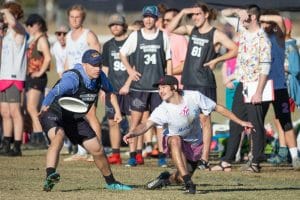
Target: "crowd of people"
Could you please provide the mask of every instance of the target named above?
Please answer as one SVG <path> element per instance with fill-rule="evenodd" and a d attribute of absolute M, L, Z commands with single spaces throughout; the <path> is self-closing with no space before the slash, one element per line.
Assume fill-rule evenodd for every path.
<path fill-rule="evenodd" d="M 260 162 L 267 161 L 276 165 L 286 162 L 289 153 L 294 170 L 300 170 L 299 148 L 297 149 L 296 135 L 291 118 L 291 101 L 299 107 L 300 79 L 300 60 L 295 40 L 291 36 L 292 24 L 291 20 L 282 16 L 277 12 L 269 10 L 262 12 L 258 6 L 254 5 L 238 9 L 227 8 L 219 12 L 203 3 L 198 3 L 191 7 L 180 10 L 163 5 L 153 6 L 145 6 L 142 11 L 142 20 L 128 25 L 124 16 L 117 13 L 110 16 L 107 25 L 113 38 L 101 45 L 95 32 L 83 26 L 87 13 L 82 5 L 74 5 L 67 10 L 68 25 L 59 25 L 55 32 L 57 41 L 52 45 L 48 42 L 47 23 L 43 17 L 34 13 L 29 15 L 25 22 L 25 26 L 21 23 L 24 13 L 19 3 L 9 2 L 2 6 L 0 13 L 3 18 L 0 22 L 1 59 L 0 74 L 0 104 L 2 124 L 2 135 L 0 155 L 9 157 L 22 156 L 21 145 L 25 126 L 30 127 L 30 146 L 48 148 L 46 159 L 46 176 L 43 189 L 50 192 L 61 177 L 57 170 L 60 152 L 65 143 L 76 146 L 77 152 L 63 161 L 85 160 L 94 162 L 107 183 L 105 188 L 113 190 L 132 190 L 130 186 L 120 183 L 114 178 L 110 165 L 123 163 L 121 152 L 122 135 L 120 129 L 120 122 L 125 119 L 129 121 L 129 129 L 123 139 L 129 146 L 129 158 L 124 166 L 131 167 L 145 164 L 144 158 L 156 150 L 158 167 L 167 167 L 171 161 L 177 169 L 172 173 L 165 171 L 145 186 L 149 189 L 156 189 L 172 184 L 184 184 L 186 192 L 196 194 L 196 186 L 191 178 L 196 169 L 228 172 L 231 171 L 244 134 L 248 136 L 251 146 L 248 161 L 241 170 L 258 174 L 261 170 Z M 230 119 L 230 134 L 224 155 L 217 166 L 210 166 L 209 158 L 212 135 L 212 122 L 210 113 L 215 111 Z M 270 104 L 274 107 L 274 123 L 279 132 L 280 146 L 278 153 L 267 159 L 264 153 L 265 141 L 264 120 Z M 105 101 L 105 113 L 108 123 L 111 148 L 111 155 L 107 156 L 102 143 L 100 122 L 96 114 L 98 99 Z M 87 106 L 87 111 L 80 114 L 68 111 L 60 107 L 59 102 L 60 97 L 74 97 L 83 101 Z M 214 71 L 221 63 L 223 82 L 226 92 L 226 108 L 217 103 L 216 79 Z M 60 79 L 46 95 L 47 74 L 53 58 Z M 272 100 L 265 101 L 263 97 L 268 82 L 272 82 L 274 96 Z M 245 102 L 245 87 L 250 83 L 256 84 L 249 102 Z M 238 17 L 238 25 L 226 20 L 230 16 Z M 223 24 L 215 23 L 218 16 L 227 22 Z M 153 144 L 153 137 L 158 143 Z"/>

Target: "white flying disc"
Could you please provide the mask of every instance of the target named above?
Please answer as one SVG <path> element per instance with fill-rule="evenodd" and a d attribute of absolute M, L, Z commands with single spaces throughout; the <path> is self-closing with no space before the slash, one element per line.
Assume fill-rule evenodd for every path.
<path fill-rule="evenodd" d="M 58 101 L 59 105 L 66 110 L 71 111 L 69 112 L 79 113 L 83 113 L 87 112 L 88 108 L 88 105 L 81 100 L 76 98 L 70 97 L 61 97 Z"/>

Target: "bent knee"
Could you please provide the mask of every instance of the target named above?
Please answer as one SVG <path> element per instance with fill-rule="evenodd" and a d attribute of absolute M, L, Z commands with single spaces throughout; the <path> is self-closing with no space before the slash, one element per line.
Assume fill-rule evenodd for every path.
<path fill-rule="evenodd" d="M 171 146 L 177 146 L 181 145 L 181 138 L 178 136 L 170 136 L 168 140 L 168 144 Z"/>

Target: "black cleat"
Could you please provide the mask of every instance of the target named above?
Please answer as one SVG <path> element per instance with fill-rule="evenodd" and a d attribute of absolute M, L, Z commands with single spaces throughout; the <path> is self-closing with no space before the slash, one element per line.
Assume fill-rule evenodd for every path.
<path fill-rule="evenodd" d="M 163 172 L 155 179 L 147 183 L 145 187 L 147 187 L 145 188 L 149 190 L 162 189 L 160 188 L 165 187 L 169 185 L 170 185 L 169 177 L 171 176 L 169 172 L 165 171 L 166 172 Z"/>

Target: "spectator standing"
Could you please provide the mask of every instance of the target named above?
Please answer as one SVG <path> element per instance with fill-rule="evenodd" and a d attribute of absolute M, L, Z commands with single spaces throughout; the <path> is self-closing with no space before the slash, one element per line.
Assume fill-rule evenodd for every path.
<path fill-rule="evenodd" d="M 0 81 L 0 103 L 2 120 L 3 136 L 3 147 L 1 150 L 1 155 L 16 156 L 22 156 L 21 149 L 23 127 L 23 118 L 21 110 L 21 105 L 22 99 L 21 95 L 24 88 L 24 83 L 26 75 L 26 47 L 27 37 L 25 29 L 21 24 L 20 21 L 23 17 L 23 10 L 20 4 L 13 2 L 8 2 L 3 4 L 0 13 L 3 17 L 3 22 L 8 27 L 2 39 L 1 52 Z M 14 139 L 14 146 L 11 150 L 11 143 Z"/>
<path fill-rule="evenodd" d="M 31 38 L 27 52 L 27 73 L 25 86 L 26 92 L 26 105 L 27 111 L 31 118 L 32 124 L 32 130 L 30 142 L 33 146 L 37 146 L 41 148 L 47 148 L 46 143 L 41 125 L 39 119 L 38 120 L 39 107 L 44 94 L 47 83 L 47 70 L 49 70 L 51 60 L 50 47 L 47 37 L 47 26 L 45 21 L 40 15 L 36 14 L 30 14 L 25 23 Z"/>
<path fill-rule="evenodd" d="M 124 64 L 130 77 L 133 81 L 130 87 L 131 102 L 130 106 L 131 110 L 131 123 L 130 130 L 133 130 L 141 121 L 144 112 L 149 111 L 151 112 L 162 102 L 157 92 L 157 88 L 153 88 L 152 84 L 158 81 L 160 77 L 166 73 L 171 74 L 170 48 L 169 43 L 168 36 L 158 29 L 155 24 L 159 15 L 157 6 L 145 6 L 143 9 L 143 20 L 144 26 L 141 30 L 132 32 L 120 50 L 120 55 L 122 63 Z M 130 157 L 127 166 L 137 166 L 137 160 L 140 164 L 144 163 L 142 156 L 142 144 L 137 148 L 137 141 L 134 137 L 129 144 L 130 148 Z M 159 158 L 159 164 L 166 165 L 165 160 L 165 156 L 162 151 L 162 137 L 161 130 L 157 131 L 159 150 L 160 151 Z M 129 64 L 128 56 L 135 54 L 135 60 L 133 64 Z M 142 137 L 138 138 L 142 141 Z"/>
<path fill-rule="evenodd" d="M 126 117 L 130 115 L 129 107 L 130 101 L 128 93 L 129 92 L 126 88 L 124 92 L 124 84 L 129 84 L 130 86 L 131 81 L 127 81 L 128 77 L 128 74 L 125 67 L 120 60 L 119 51 L 122 46 L 128 37 L 127 33 L 127 25 L 125 19 L 122 15 L 118 14 L 114 14 L 110 16 L 108 23 L 109 29 L 113 36 L 113 38 L 106 42 L 103 46 L 103 70 L 112 84 L 115 93 L 117 97 L 118 103 L 121 110 L 121 114 Z M 121 164 L 122 160 L 120 154 L 121 135 L 120 131 L 120 127 L 118 123 L 113 120 L 114 118 L 115 111 L 111 103 L 110 103 L 107 98 L 105 102 L 106 106 L 106 114 L 108 118 L 110 140 L 112 151 L 112 155 L 108 157 L 109 164 Z M 129 89 L 129 86 L 125 87 Z"/>
<path fill-rule="evenodd" d="M 289 102 L 289 97 L 286 83 L 284 71 L 285 49 L 285 27 L 283 18 L 277 12 L 267 11 L 260 17 L 260 21 L 262 26 L 268 35 L 272 45 L 271 52 L 272 60 L 270 72 L 268 78 L 274 81 L 274 91 L 275 101 L 271 102 L 273 106 L 275 113 L 275 119 L 278 129 L 283 132 L 285 139 L 286 147 L 281 142 L 278 154 L 279 155 L 269 159 L 268 161 L 274 164 L 279 164 L 287 161 L 288 151 L 289 151 L 291 155 L 293 168 L 296 170 L 300 170 L 300 159 L 298 158 L 298 154 L 296 138 L 293 127 L 291 119 L 290 107 Z M 270 104 L 269 101 L 264 109 L 265 115 L 267 112 Z"/>
<path fill-rule="evenodd" d="M 55 60 L 56 71 L 61 79 L 62 74 L 64 71 L 64 66 L 66 58 L 66 34 L 68 33 L 69 29 L 66 25 L 61 25 L 56 29 L 55 34 L 57 41 L 55 41 L 51 49 L 51 54 L 54 56 Z"/>
<path fill-rule="evenodd" d="M 237 69 L 235 73 L 236 77 L 239 82 L 234 97 L 232 111 L 235 115 L 243 120 L 248 120 L 253 124 L 254 128 L 251 132 L 253 147 L 252 149 L 253 159 L 248 162 L 244 169 L 245 171 L 260 173 L 260 166 L 259 164 L 263 156 L 265 139 L 264 137 L 265 133 L 264 126 L 264 117 L 262 101 L 262 95 L 270 69 L 271 63 L 271 44 L 266 34 L 259 24 L 259 20 L 261 13 L 260 8 L 255 5 L 251 5 L 246 9 L 228 9 L 222 10 L 222 15 L 227 16 L 236 15 L 240 17 L 241 23 L 245 29 L 241 33 L 239 43 L 239 48 L 236 65 Z M 243 127 L 230 120 L 230 135 L 227 144 L 226 153 L 219 165 L 212 168 L 212 170 L 227 171 L 231 171 L 231 162 L 235 160 L 235 156 L 239 146 L 241 135 L 243 131 Z M 243 84 L 247 82 L 257 82 L 258 84 L 255 94 L 251 98 L 251 103 L 245 103 L 243 93 L 242 95 L 243 88 Z"/>

